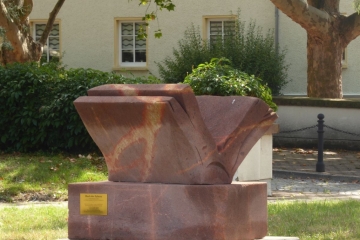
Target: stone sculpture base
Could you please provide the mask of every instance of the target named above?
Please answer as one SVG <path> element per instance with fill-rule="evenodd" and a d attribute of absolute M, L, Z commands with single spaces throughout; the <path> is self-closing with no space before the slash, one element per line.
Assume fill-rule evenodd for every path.
<path fill-rule="evenodd" d="M 266 183 L 247 183 L 216 185 L 194 185 L 131 183 L 115 182 L 97 182 L 95 183 L 77 183 L 69 185 L 69 203 L 68 234 L 69 239 L 158 239 L 207 239 L 261 239 L 267 235 L 267 190 Z M 107 212 L 104 216 L 80 214 L 80 194 L 107 194 Z"/>

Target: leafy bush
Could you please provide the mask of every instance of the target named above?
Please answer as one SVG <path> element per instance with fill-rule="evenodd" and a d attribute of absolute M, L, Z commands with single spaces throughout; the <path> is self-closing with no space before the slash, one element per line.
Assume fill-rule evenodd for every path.
<path fill-rule="evenodd" d="M 205 62 L 209 61 L 213 58 L 219 58 L 224 57 L 230 59 L 232 63 L 232 67 L 239 70 L 263 79 L 264 83 L 268 85 L 274 95 L 279 95 L 282 89 L 287 83 L 287 72 L 288 66 L 285 62 L 285 58 L 286 50 L 282 50 L 276 51 L 273 31 L 269 31 L 264 35 L 262 29 L 256 26 L 256 22 L 252 21 L 247 25 L 241 20 L 240 13 L 235 23 L 235 31 L 227 33 L 229 35 L 224 40 L 219 39 L 210 45 L 208 41 L 203 41 L 199 30 L 192 26 L 186 30 L 184 38 L 178 42 L 178 48 L 173 50 L 173 57 L 166 57 L 162 62 L 157 63 L 161 78 L 166 82 L 171 83 L 182 82 L 186 75 L 191 73 L 193 67 Z"/>
<path fill-rule="evenodd" d="M 35 63 L 22 64 L 16 63 L 2 67 L 0 65 L 0 111 L 3 115 L 0 119 L 0 149 L 6 151 L 21 151 L 23 152 L 44 149 L 42 150 L 66 150 L 70 151 L 81 150 L 91 151 L 97 149 L 85 128 L 73 105 L 73 101 L 80 96 L 86 95 L 88 89 L 104 84 L 117 83 L 157 83 L 160 81 L 152 77 L 125 78 L 124 76 L 90 69 L 75 69 L 65 70 L 54 63 L 40 66 Z"/>
<path fill-rule="evenodd" d="M 231 67 L 231 61 L 225 58 L 218 59 L 214 58 L 208 63 L 201 64 L 190 74 L 186 77 L 184 83 L 188 84 L 192 87 L 195 94 L 198 95 L 207 95 L 228 96 L 232 95 L 247 96 L 251 96 L 259 98 L 266 102 L 268 105 L 276 111 L 278 106 L 273 102 L 270 88 L 263 84 L 261 79 L 238 70 Z"/>
<path fill-rule="evenodd" d="M 210 49 L 207 44 L 205 44 L 200 35 L 200 31 L 192 25 L 192 26 L 185 31 L 184 38 L 178 42 L 178 49 L 173 49 L 173 58 L 169 57 L 165 58 L 162 63 L 157 63 L 159 70 L 160 75 L 163 81 L 167 83 L 178 83 L 183 81 L 187 75 L 191 73 L 193 68 L 198 65 L 207 61 L 216 56 L 212 56 Z"/>

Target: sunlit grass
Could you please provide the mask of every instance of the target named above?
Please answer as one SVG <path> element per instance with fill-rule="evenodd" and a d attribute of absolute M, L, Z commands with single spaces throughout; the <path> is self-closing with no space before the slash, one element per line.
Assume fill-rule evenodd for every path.
<path fill-rule="evenodd" d="M 268 214 L 269 235 L 276 236 L 296 236 L 303 240 L 318 239 L 322 240 L 329 239 L 360 239 L 360 201 L 350 200 L 344 200 L 342 201 L 325 201 L 303 202 L 298 201 L 292 202 L 283 201 L 276 203 L 268 203 Z M 60 206 L 42 206 L 20 207 L 10 207 L 0 208 L 0 239 L 24 239 L 28 240 L 67 238 L 67 205 Z"/>
<path fill-rule="evenodd" d="M 0 154 L 0 201 L 4 202 L 23 201 L 58 201 L 67 199 L 67 193 L 68 183 L 79 182 L 103 181 L 107 179 L 107 170 L 104 160 L 96 156 L 74 156 L 59 154 L 54 155 L 41 153 L 34 154 Z M 298 236 L 301 240 L 320 239 L 360 239 L 360 201 L 352 200 L 345 201 L 315 201 L 311 202 L 297 201 L 280 201 L 268 204 L 268 213 L 269 235 L 276 236 Z M 37 207 L 10 207 L 0 208 L 0 239 L 53 239 L 67 237 L 67 206 L 39 206 Z"/>
<path fill-rule="evenodd" d="M 68 214 L 66 206 L 34 206 L 30 207 L 10 207 L 0 208 L 0 239 L 5 240 L 14 239 L 18 240 L 22 239 L 27 240 L 56 239 L 67 237 L 67 216 Z"/>
<path fill-rule="evenodd" d="M 330 239 L 360 239 L 360 201 L 352 200 L 343 201 L 314 201 L 310 202 L 298 201 L 294 202 L 282 201 L 275 203 L 268 203 L 268 210 L 269 235 L 276 236 L 296 236 L 303 240 L 317 239 L 321 240 Z"/>
<path fill-rule="evenodd" d="M 67 200 L 67 188 L 69 183 L 93 181 L 102 181 L 107 179 L 107 170 L 105 162 L 102 158 L 95 156 L 74 156 L 59 154 L 54 155 L 52 154 L 37 153 L 35 154 L 4 154 L 0 155 L 0 201 L 4 202 L 23 201 L 45 201 L 50 200 L 52 201 Z"/>

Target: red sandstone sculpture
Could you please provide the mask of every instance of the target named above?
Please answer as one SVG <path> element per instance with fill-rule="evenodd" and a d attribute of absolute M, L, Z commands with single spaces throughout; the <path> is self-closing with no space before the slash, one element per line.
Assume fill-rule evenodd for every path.
<path fill-rule="evenodd" d="M 271 125 L 278 116 L 261 100 L 256 98 L 235 96 L 231 97 L 223 97 L 205 96 L 195 97 L 192 90 L 188 85 L 180 84 L 144 85 L 122 85 L 118 84 L 96 87 L 88 91 L 89 96 L 78 98 L 74 103 L 89 133 L 104 155 L 109 173 L 109 181 L 162 183 L 197 184 L 215 184 L 230 183 L 238 167 L 252 147 Z"/>
<path fill-rule="evenodd" d="M 268 129 L 277 117 L 265 103 L 257 98 L 233 96 L 229 97 L 203 96 L 195 97 L 191 88 L 183 84 L 160 84 L 158 85 L 104 85 L 88 90 L 88 96 L 78 98 L 74 103 L 89 133 L 104 155 L 109 173 L 109 181 L 96 183 L 78 183 L 69 185 L 69 239 L 200 239 L 251 239 L 264 237 L 267 232 L 266 183 L 252 183 L 230 184 L 238 167 L 252 147 Z M 80 214 L 80 194 L 90 194 L 106 194 L 108 211 L 105 216 Z"/>

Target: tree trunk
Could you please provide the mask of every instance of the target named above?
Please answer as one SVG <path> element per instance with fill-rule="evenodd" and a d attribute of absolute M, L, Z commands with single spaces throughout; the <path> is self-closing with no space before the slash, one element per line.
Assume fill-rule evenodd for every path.
<path fill-rule="evenodd" d="M 22 63 L 32 61 L 39 62 L 43 51 L 43 47 L 45 44 L 56 17 L 62 6 L 65 0 L 59 0 L 50 14 L 46 27 L 41 38 L 38 42 L 34 41 L 30 34 L 30 24 L 28 16 L 31 12 L 33 5 L 32 0 L 13 0 L 5 2 L 0 1 L 0 26 L 7 30 L 3 40 L 11 44 L 11 50 L 3 45 L 0 50 L 0 65 L 5 65 L 9 63 L 18 62 Z M 14 9 L 16 6 L 19 12 L 21 10 L 20 14 L 16 19 L 12 16 L 9 10 L 10 8 Z"/>
<path fill-rule="evenodd" d="M 32 38 L 29 34 L 22 34 L 20 30 L 13 26 L 12 28 L 7 28 L 7 36 L 11 35 L 13 36 L 7 37 L 11 44 L 12 49 L 5 49 L 4 46 L 1 50 L 1 54 L 2 56 L 0 64 L 5 65 L 9 63 L 17 62 L 22 63 L 32 61 L 39 61 L 41 57 L 43 50 L 43 45 L 37 42 L 34 42 Z"/>
<path fill-rule="evenodd" d="M 343 98 L 342 85 L 342 58 L 344 49 L 341 34 L 341 28 L 340 28 L 343 17 L 340 16 L 339 5 L 340 0 L 308 0 L 309 5 L 327 13 L 329 18 L 324 21 L 327 25 L 326 31 L 313 31 L 311 27 L 306 28 L 308 36 L 307 37 L 307 58 L 308 62 L 307 79 L 307 93 L 308 97 L 323 98 Z"/>
<path fill-rule="evenodd" d="M 342 87 L 342 63 L 341 65 L 343 51 L 344 49 L 340 40 L 339 37 L 326 37 L 326 39 L 319 39 L 318 37 L 308 34 L 307 53 L 308 62 L 307 79 L 308 79 L 307 86 L 307 93 L 308 97 L 323 98 L 343 98 Z"/>
<path fill-rule="evenodd" d="M 307 0 L 307 2 L 309 5 L 314 7 L 320 10 L 323 10 L 329 13 L 332 13 L 339 14 L 339 6 L 340 0 Z"/>
<path fill-rule="evenodd" d="M 306 30 L 308 35 L 307 42 L 307 56 L 308 60 L 307 79 L 308 77 L 307 93 L 309 97 L 324 98 L 343 98 L 342 87 L 342 58 L 343 52 L 347 45 L 360 34 L 360 19 L 359 14 L 355 13 L 347 17 L 340 14 L 339 9 L 340 0 L 307 0 L 307 2 L 304 0 L 270 0 L 273 4 L 294 21 L 300 25 Z"/>

